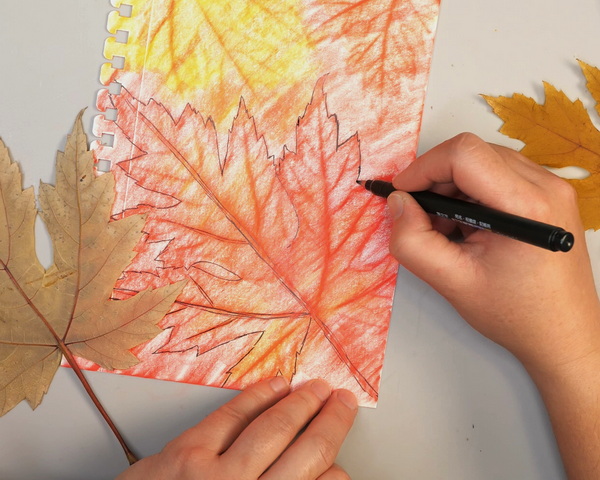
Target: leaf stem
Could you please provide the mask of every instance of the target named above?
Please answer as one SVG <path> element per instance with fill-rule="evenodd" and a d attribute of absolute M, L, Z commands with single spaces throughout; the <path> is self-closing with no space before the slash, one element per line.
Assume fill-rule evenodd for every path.
<path fill-rule="evenodd" d="M 15 287 L 30 306 L 34 313 L 39 317 L 56 341 L 56 346 L 61 352 L 80 381 L 88 395 L 104 419 L 122 447 L 130 465 L 136 462 L 137 458 L 127 444 L 114 423 L 100 402 L 68 347 L 60 337 L 49 322 L 46 319 L 42 313 L 27 295 L 6 264 L 0 259 L 0 269 L 6 273 Z"/>
<path fill-rule="evenodd" d="M 138 459 L 127 444 L 125 440 L 99 400 L 81 369 L 67 346 L 61 341 L 59 346 L 68 363 L 80 381 L 91 400 L 98 410 L 119 442 L 125 454 L 130 465 L 133 465 Z"/>

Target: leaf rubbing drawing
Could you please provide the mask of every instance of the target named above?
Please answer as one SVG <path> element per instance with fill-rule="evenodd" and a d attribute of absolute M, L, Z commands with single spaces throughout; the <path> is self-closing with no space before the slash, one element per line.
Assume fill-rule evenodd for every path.
<path fill-rule="evenodd" d="M 337 113 L 344 139 L 360 131 L 362 157 L 377 164 L 377 170 L 367 161 L 364 166 L 367 176 L 382 175 L 389 176 L 414 158 L 439 4 L 439 0 L 234 0 L 226 1 L 200 0 L 113 0 L 113 5 L 132 4 L 132 17 L 122 17 L 116 13 L 109 18 L 109 32 L 127 31 L 129 36 L 125 45 L 109 37 L 104 50 L 107 59 L 119 56 L 126 58 L 125 69 L 115 69 L 109 62 L 102 68 L 101 81 L 105 86 L 114 80 L 126 86 L 135 97 L 143 100 L 158 98 L 170 111 L 179 113 L 189 103 L 213 120 L 224 150 L 227 132 L 236 113 L 239 99 L 243 95 L 271 152 L 295 141 L 288 126 L 295 122 L 310 99 L 314 84 L 326 74 L 325 86 L 331 109 Z"/>
<path fill-rule="evenodd" d="M 166 331 L 134 351 L 144 361 L 122 373 L 202 384 L 240 388 L 268 375 L 283 374 L 297 385 L 309 378 L 324 377 L 334 386 L 352 389 L 364 406 L 376 403 L 397 266 L 388 253 L 385 202 L 372 197 L 355 183 L 360 178 L 389 178 L 414 160 L 440 0 L 238 0 L 219 2 L 211 0 L 110 0 L 114 7 L 131 4 L 131 15 L 112 12 L 104 54 L 109 61 L 122 56 L 124 68 L 105 62 L 100 79 L 114 94 L 102 91 L 97 99 L 99 111 L 116 110 L 116 123 L 101 115 L 95 120 L 95 134 L 114 134 L 114 147 L 96 146 L 96 158 L 115 173 L 117 192 L 112 218 L 125 218 L 134 213 L 149 214 L 144 236 L 137 248 L 138 255 L 116 286 L 115 297 L 124 299 L 148 286 L 158 287 L 183 279 L 189 280 L 172 313 L 160 324 Z M 118 41 L 119 33 L 127 32 L 127 42 Z M 97 365 L 85 361 L 85 368 L 98 369 Z"/>
<path fill-rule="evenodd" d="M 119 276 L 136 254 L 131 250 L 139 240 L 145 217 L 138 215 L 117 221 L 109 221 L 114 195 L 114 179 L 112 173 L 96 177 L 93 168 L 94 158 L 88 150 L 80 114 L 63 153 L 59 152 L 56 163 L 57 177 L 56 186 L 41 184 L 39 197 L 41 213 L 53 243 L 54 263 L 46 272 L 36 257 L 34 241 L 34 224 L 37 213 L 33 188 L 22 190 L 22 180 L 18 165 L 11 161 L 7 148 L 0 143 L 0 415 L 4 415 L 24 399 L 35 409 L 47 391 L 63 356 L 73 368 L 93 400 L 114 430 L 112 423 L 97 401 L 75 361 L 75 356 L 86 358 L 109 369 L 131 367 L 139 361 L 129 350 L 156 336 L 161 330 L 155 325 L 169 310 L 182 288 L 181 284 L 169 285 L 159 289 L 148 289 L 125 301 L 111 300 L 112 290 Z"/>
<path fill-rule="evenodd" d="M 114 150 L 118 191 L 113 216 L 118 219 L 136 213 L 148 214 L 147 234 L 138 247 L 139 254 L 117 285 L 116 295 L 124 299 L 146 285 L 156 287 L 187 278 L 188 282 L 177 302 L 178 308 L 160 325 L 168 331 L 136 353 L 145 360 L 124 373 L 237 388 L 241 388 L 265 376 L 283 375 L 297 383 L 318 376 L 329 380 L 332 384 L 353 390 L 365 406 L 376 402 L 397 264 L 387 253 L 388 231 L 384 213 L 385 203 L 356 184 L 360 165 L 360 153 L 357 135 L 340 141 L 336 116 L 329 114 L 321 81 L 297 125 L 295 150 L 286 150 L 277 158 L 270 155 L 242 100 L 231 128 L 226 152 L 220 158 L 215 125 L 188 106 L 178 118 L 156 101 L 140 102 L 124 88 L 119 96 L 105 93 L 100 103 L 119 110 Z M 102 157 L 105 149 L 98 147 L 97 156 Z"/>
<path fill-rule="evenodd" d="M 511 98 L 483 96 L 504 123 L 500 131 L 510 137 L 524 141 L 525 147 L 520 151 L 532 160 L 541 165 L 557 168 L 576 166 L 583 168 L 589 172 L 589 176 L 583 179 L 568 179 L 577 191 L 581 216 L 585 229 L 600 229 L 600 133 L 580 100 L 572 101 L 561 91 L 548 83 L 544 83 L 546 100 L 543 105 L 538 104 L 532 99 L 521 94 L 514 94 Z M 587 87 L 596 102 L 596 110 L 600 115 L 600 70 L 583 62 L 578 61 L 587 80 Z"/>

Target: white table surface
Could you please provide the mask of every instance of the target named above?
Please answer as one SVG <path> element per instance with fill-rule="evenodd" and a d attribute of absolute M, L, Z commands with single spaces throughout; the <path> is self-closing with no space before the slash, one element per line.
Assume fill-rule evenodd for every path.
<path fill-rule="evenodd" d="M 450 306 L 424 283 L 400 269 L 378 408 L 360 410 L 354 427 L 337 460 L 356 479 L 528 479 L 553 480 L 565 478 L 545 411 L 536 390 L 522 368 L 511 356 L 467 327 Z M 576 57 L 600 66 L 600 3 L 594 0 L 506 0 L 499 2 L 476 0 L 443 0 L 420 143 L 421 152 L 460 132 L 470 130 L 489 140 L 517 148 L 519 144 L 497 133 L 500 123 L 478 94 L 508 95 L 519 91 L 542 101 L 542 80 L 550 81 L 573 98 L 580 97 L 587 106 L 593 105 L 577 67 Z M 54 181 L 54 152 L 62 147 L 79 109 L 88 106 L 84 119 L 89 133 L 92 123 L 109 0 L 63 0 L 23 2 L 0 0 L 0 134 L 22 166 L 25 186 Z M 120 448 L 69 370 L 60 368 L 42 405 L 33 413 L 24 402 L 0 420 L 0 479 L 109 479 L 127 466 Z M 224 390 L 98 373 L 87 375 L 99 397 L 136 450 L 148 456 L 236 393 Z M 600 234 L 587 233 L 594 264 L 600 264 Z M 42 240 L 39 250 L 44 263 L 49 264 L 50 247 Z"/>

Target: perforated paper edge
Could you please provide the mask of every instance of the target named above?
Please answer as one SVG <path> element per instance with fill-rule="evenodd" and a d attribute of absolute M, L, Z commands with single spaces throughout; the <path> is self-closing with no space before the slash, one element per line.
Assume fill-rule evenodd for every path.
<path fill-rule="evenodd" d="M 99 90 L 96 100 L 96 108 L 100 113 L 93 119 L 92 134 L 96 139 L 90 144 L 96 159 L 96 170 L 100 173 L 111 171 L 112 163 L 110 156 L 110 151 L 118 140 L 118 136 L 116 135 L 118 111 L 110 106 L 110 94 L 119 94 L 122 87 L 117 78 L 119 71 L 126 69 L 127 65 L 127 54 L 131 29 L 133 29 L 135 9 L 135 0 L 111 0 L 111 4 L 114 9 L 109 12 L 107 19 L 107 30 L 110 35 L 105 40 L 103 51 L 103 56 L 108 61 L 102 64 L 100 72 L 100 82 L 105 87 Z M 123 29 L 123 25 L 130 27 Z M 122 25 L 118 30 L 117 25 Z"/>

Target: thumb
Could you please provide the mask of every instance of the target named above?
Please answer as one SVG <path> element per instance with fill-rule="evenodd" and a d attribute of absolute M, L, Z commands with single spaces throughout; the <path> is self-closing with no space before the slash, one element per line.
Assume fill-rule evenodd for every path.
<path fill-rule="evenodd" d="M 443 286 L 448 284 L 451 280 L 450 275 L 456 271 L 456 264 L 462 253 L 461 246 L 451 241 L 443 234 L 433 228 L 430 216 L 426 213 L 410 194 L 400 191 L 395 191 L 388 198 L 388 206 L 393 219 L 393 223 L 390 244 L 390 252 L 400 264 L 438 290 L 444 290 Z"/>

